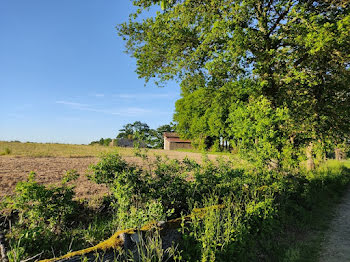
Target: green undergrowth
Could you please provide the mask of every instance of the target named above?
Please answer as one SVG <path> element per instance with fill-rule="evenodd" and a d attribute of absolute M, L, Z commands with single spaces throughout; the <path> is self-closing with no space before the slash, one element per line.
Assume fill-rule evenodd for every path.
<path fill-rule="evenodd" d="M 334 183 L 334 187 L 327 191 L 321 191 L 316 198 L 311 209 L 304 213 L 303 217 L 291 216 L 290 221 L 285 228 L 285 232 L 282 235 L 282 241 L 280 245 L 284 253 L 285 257 L 284 261 L 302 261 L 309 262 L 318 261 L 327 231 L 334 216 L 337 205 L 341 200 L 341 198 L 344 194 L 347 187 L 342 184 L 338 189 Z M 319 171 L 332 173 L 336 177 L 344 176 L 348 178 L 350 169 L 350 160 L 342 161 L 328 160 L 318 168 Z"/>
<path fill-rule="evenodd" d="M 209 209 L 204 217 L 200 215 L 194 215 L 191 223 L 183 223 L 181 228 L 183 239 L 171 256 L 172 261 L 314 261 L 317 256 L 322 236 L 335 201 L 339 199 L 350 181 L 349 162 L 326 161 L 313 172 L 302 171 L 273 171 L 236 168 L 233 163 L 226 159 L 219 159 L 213 162 L 204 157 L 201 165 L 187 158 L 182 161 L 157 157 L 155 162 L 149 160 L 146 153 L 140 151 L 136 154 L 144 160 L 143 168 L 126 162 L 118 153 L 105 154 L 97 164 L 91 166 L 87 176 L 92 182 L 108 185 L 110 194 L 101 199 L 86 201 L 76 199 L 74 193 L 74 181 L 78 175 L 75 171 L 69 171 L 60 185 L 45 186 L 36 182 L 34 173 L 30 174 L 28 180 L 17 184 L 15 194 L 1 203 L 2 211 L 6 221 L 11 221 L 11 226 L 7 231 L 8 254 L 10 261 L 19 261 L 38 254 L 41 259 L 60 256 L 70 251 L 92 246 L 105 239 L 118 230 L 135 227 L 140 227 L 148 222 L 164 220 L 180 217 L 191 213 L 194 208 L 208 207 L 218 205 L 225 206 L 221 209 Z M 142 261 L 160 261 L 160 256 L 165 259 L 159 243 L 140 250 L 147 250 Z"/>
<path fill-rule="evenodd" d="M 209 153 L 215 155 L 229 156 L 232 157 L 232 152 L 231 152 L 227 150 L 220 151 L 206 150 L 202 150 L 193 148 L 191 149 L 176 149 L 176 151 L 182 152 L 199 153 Z"/>

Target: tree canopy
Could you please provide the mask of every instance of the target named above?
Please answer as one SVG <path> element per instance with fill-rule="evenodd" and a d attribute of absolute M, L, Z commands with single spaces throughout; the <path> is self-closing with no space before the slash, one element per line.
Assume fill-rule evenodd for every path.
<path fill-rule="evenodd" d="M 176 104 L 175 118 L 181 135 L 188 138 L 207 137 L 231 139 L 245 148 L 250 148 L 264 159 L 265 152 L 272 152 L 267 158 L 283 159 L 288 155 L 293 158 L 293 152 L 313 141 L 327 140 L 341 141 L 350 134 L 350 2 L 345 0 L 302 1 L 292 0 L 165 0 L 136 0 L 133 4 L 139 7 L 138 11 L 130 16 L 129 21 L 118 26 L 119 33 L 126 41 L 127 51 L 137 60 L 137 74 L 147 82 L 153 79 L 157 83 L 175 80 L 179 82 L 182 92 L 182 97 Z M 140 19 L 139 14 L 160 3 L 163 10 L 145 19 Z"/>
<path fill-rule="evenodd" d="M 123 128 L 119 130 L 119 132 L 117 136 L 117 138 L 125 138 L 130 139 L 132 140 L 137 138 L 141 138 L 141 139 L 146 137 L 149 136 L 150 128 L 148 125 L 148 124 L 140 122 L 141 121 L 136 121 L 133 123 L 129 123 L 123 126 Z"/>
<path fill-rule="evenodd" d="M 125 138 L 133 141 L 137 143 L 141 143 L 148 147 L 155 148 L 163 148 L 164 145 L 163 140 L 163 132 L 174 132 L 174 126 L 172 123 L 159 126 L 157 129 L 151 129 L 147 124 L 140 121 L 136 121 L 133 123 L 129 123 L 123 126 L 119 131 L 117 138 Z"/>

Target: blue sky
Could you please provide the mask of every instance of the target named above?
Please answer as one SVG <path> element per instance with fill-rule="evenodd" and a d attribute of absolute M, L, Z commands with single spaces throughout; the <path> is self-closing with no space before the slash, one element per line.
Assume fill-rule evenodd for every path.
<path fill-rule="evenodd" d="M 150 83 L 145 88 L 143 79 L 138 79 L 135 69 L 136 61 L 124 53 L 124 42 L 117 34 L 115 26 L 127 20 L 129 13 L 135 10 L 130 0 L 0 0 L 0 140 L 8 141 L 13 140 L 40 142 L 55 142 L 84 144 L 103 137 L 115 137 L 119 129 L 125 124 L 139 120 L 148 123 L 153 129 L 172 120 L 175 102 L 179 97 L 179 86 L 175 83 L 169 83 L 165 88 L 159 88 Z"/>

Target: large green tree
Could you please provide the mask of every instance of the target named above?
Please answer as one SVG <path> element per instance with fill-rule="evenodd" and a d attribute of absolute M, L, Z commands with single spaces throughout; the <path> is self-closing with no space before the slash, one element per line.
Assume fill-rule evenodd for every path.
<path fill-rule="evenodd" d="M 123 128 L 119 130 L 119 132 L 117 136 L 117 138 L 127 138 L 133 140 L 133 139 L 144 138 L 144 139 L 149 136 L 150 128 L 147 123 L 143 123 L 140 121 L 136 121 L 133 123 L 129 123 L 123 126 Z"/>
<path fill-rule="evenodd" d="M 136 121 L 133 123 L 129 123 L 123 126 L 123 128 L 119 130 L 119 134 L 118 132 L 117 138 L 124 138 L 132 140 L 137 144 L 141 143 L 145 146 L 149 146 L 152 147 L 153 141 L 153 130 L 145 123 L 140 122 L 142 121 Z"/>
<path fill-rule="evenodd" d="M 281 142 L 275 143 L 279 139 L 274 135 L 271 152 L 279 152 L 269 156 L 273 158 L 281 158 L 286 156 L 282 152 L 296 152 L 299 147 L 312 145 L 312 141 L 328 139 L 343 141 L 344 137 L 349 136 L 350 110 L 350 6 L 349 1 L 333 0 L 313 1 L 277 0 L 164 0 L 160 2 L 153 0 L 137 0 L 133 3 L 139 7 L 138 11 L 130 16 L 130 20 L 117 28 L 127 42 L 127 50 L 137 61 L 137 74 L 147 82 L 152 79 L 159 83 L 174 79 L 180 82 L 182 90 L 182 98 L 176 105 L 175 119 L 182 134 L 188 137 L 209 136 L 232 136 L 241 141 L 246 139 L 247 133 L 241 132 L 240 125 L 247 123 L 255 130 L 261 130 L 252 126 L 260 126 L 266 119 L 233 111 L 246 108 L 250 114 L 256 114 L 256 108 L 262 107 L 274 120 L 270 126 L 266 125 L 262 133 L 254 133 L 255 138 L 250 137 L 256 152 L 265 147 L 266 133 L 272 133 L 284 137 Z M 138 15 L 151 7 L 161 3 L 163 10 L 145 19 L 140 19 Z M 240 83 L 248 79 L 255 83 L 255 87 L 249 89 L 246 96 L 235 95 L 244 92 L 245 85 Z M 222 102 L 223 94 L 227 94 L 227 98 L 233 106 L 228 107 L 226 102 Z M 291 144 L 292 150 L 286 150 L 284 146 L 287 139 Z M 256 106 L 248 107 L 249 103 L 256 103 Z"/>
<path fill-rule="evenodd" d="M 123 126 L 119 131 L 117 138 L 124 138 L 132 140 L 137 143 L 141 143 L 145 146 L 153 148 L 163 148 L 164 144 L 163 139 L 163 132 L 174 132 L 176 127 L 172 123 L 159 126 L 157 129 L 151 129 L 148 124 L 140 121 L 136 121 L 133 123 L 129 123 Z"/>

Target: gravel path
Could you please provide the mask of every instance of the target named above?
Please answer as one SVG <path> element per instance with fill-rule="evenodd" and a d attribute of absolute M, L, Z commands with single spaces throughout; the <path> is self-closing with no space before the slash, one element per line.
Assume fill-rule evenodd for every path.
<path fill-rule="evenodd" d="M 320 262 L 350 262 L 350 188 L 345 195 L 342 201 L 337 208 L 336 214 L 326 235 L 327 236 L 324 242 L 323 249 L 321 253 Z"/>

